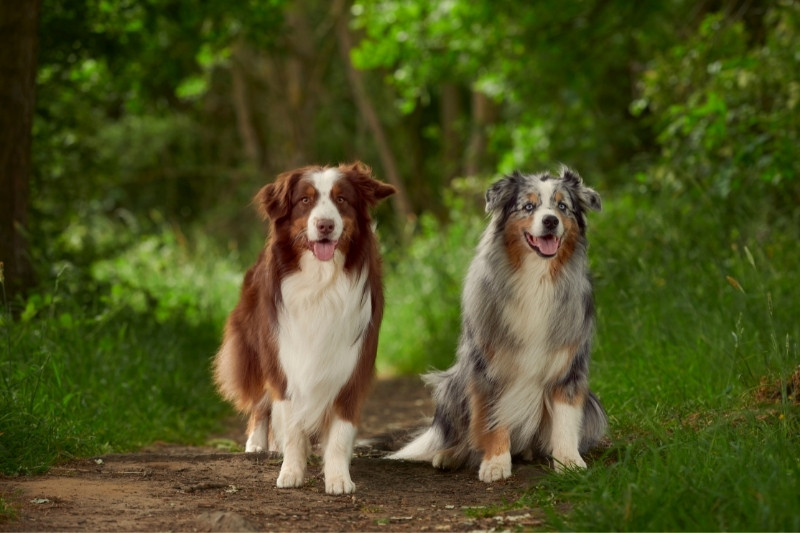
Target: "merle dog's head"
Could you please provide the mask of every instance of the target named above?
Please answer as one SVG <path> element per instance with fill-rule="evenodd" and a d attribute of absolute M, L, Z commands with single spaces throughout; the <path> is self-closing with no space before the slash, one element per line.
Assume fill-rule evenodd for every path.
<path fill-rule="evenodd" d="M 544 258 L 552 258 L 558 256 L 563 244 L 584 236 L 586 227 L 586 211 L 601 209 L 600 194 L 585 185 L 577 172 L 563 166 L 557 176 L 546 173 L 527 175 L 515 172 L 492 185 L 486 192 L 486 211 L 491 213 L 498 232 L 505 234 L 506 244 L 519 252 L 526 249 Z"/>

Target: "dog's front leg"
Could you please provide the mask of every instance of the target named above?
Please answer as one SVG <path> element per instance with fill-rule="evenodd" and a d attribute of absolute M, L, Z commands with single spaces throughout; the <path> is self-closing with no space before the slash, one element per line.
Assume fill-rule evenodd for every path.
<path fill-rule="evenodd" d="M 571 403 L 555 397 L 552 406 L 552 430 L 550 442 L 551 448 L 551 454 L 557 471 L 562 471 L 568 467 L 575 466 L 586 469 L 586 465 L 579 452 L 579 444 L 583 413 L 582 402 L 573 400 Z"/>
<path fill-rule="evenodd" d="M 472 446 L 476 447 L 482 454 L 482 459 L 479 470 L 479 480 L 486 482 L 492 482 L 511 477 L 512 463 L 510 449 L 510 431 L 508 427 L 498 425 L 493 422 L 490 410 L 491 403 L 489 389 L 485 387 L 484 376 L 477 376 L 470 386 L 470 424 L 469 429 Z"/>
<path fill-rule="evenodd" d="M 338 417 L 334 417 L 329 429 L 324 450 L 324 473 L 326 492 L 330 494 L 347 494 L 355 491 L 355 485 L 351 479 L 349 470 L 357 428 L 353 424 Z"/>
<path fill-rule="evenodd" d="M 505 479 L 511 476 L 512 464 L 510 449 L 510 434 L 507 428 L 502 427 L 484 432 L 479 443 L 483 456 L 479 470 L 479 480 L 486 482 L 491 482 Z"/>
<path fill-rule="evenodd" d="M 291 401 L 285 400 L 274 403 L 275 423 L 281 425 L 279 439 L 283 454 L 283 461 L 277 481 L 277 487 L 282 488 L 302 487 L 306 470 L 309 445 L 307 436 L 291 414 Z"/>

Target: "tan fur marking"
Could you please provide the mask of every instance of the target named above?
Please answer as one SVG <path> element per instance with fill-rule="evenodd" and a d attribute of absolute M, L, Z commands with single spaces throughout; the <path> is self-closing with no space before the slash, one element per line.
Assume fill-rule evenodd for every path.
<path fill-rule="evenodd" d="M 579 237 L 579 229 L 576 222 L 571 218 L 558 214 L 559 218 L 565 229 L 565 232 L 561 239 L 561 243 L 556 257 L 552 258 L 549 266 L 549 270 L 552 278 L 556 277 L 564 266 L 568 263 L 575 250 L 576 244 Z"/>
<path fill-rule="evenodd" d="M 586 397 L 585 391 L 580 391 L 571 398 L 566 394 L 562 388 L 556 387 L 552 393 L 552 398 L 554 402 L 570 405 L 574 407 L 578 406 L 583 405 Z"/>
<path fill-rule="evenodd" d="M 476 390 L 474 386 L 470 386 L 470 393 L 471 412 L 470 429 L 471 436 L 475 447 L 482 451 L 484 460 L 493 457 L 506 453 L 510 451 L 510 430 L 505 426 L 490 428 L 489 409 L 485 397 Z"/>
<path fill-rule="evenodd" d="M 509 220 L 505 228 L 505 243 L 508 255 L 509 261 L 513 269 L 517 270 L 521 267 L 525 258 L 531 251 L 531 250 L 525 239 L 523 231 L 529 226 L 529 221 L 526 217 L 521 219 Z"/>

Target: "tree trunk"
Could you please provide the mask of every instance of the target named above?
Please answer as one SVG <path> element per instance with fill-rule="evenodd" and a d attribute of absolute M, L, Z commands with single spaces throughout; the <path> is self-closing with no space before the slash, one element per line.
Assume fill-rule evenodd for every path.
<path fill-rule="evenodd" d="M 396 160 L 388 142 L 385 132 L 373 105 L 368 95 L 360 72 L 353 65 L 350 58 L 352 46 L 348 25 L 348 19 L 345 8 L 347 3 L 343 1 L 338 1 L 333 5 L 337 38 L 345 66 L 352 93 L 358 108 L 374 137 L 386 176 L 386 181 L 396 188 L 398 192 L 392 197 L 401 228 L 405 228 L 408 221 L 413 220 L 413 214 L 404 185 L 401 179 Z"/>
<path fill-rule="evenodd" d="M 465 172 L 467 176 L 477 176 L 488 170 L 486 160 L 488 137 L 486 133 L 489 127 L 496 119 L 496 107 L 488 96 L 476 90 L 473 90 L 471 103 L 472 117 L 472 124 L 470 137 L 465 156 Z"/>
<path fill-rule="evenodd" d="M 245 71 L 249 65 L 243 43 L 239 42 L 233 47 L 231 56 L 232 60 L 230 69 L 232 85 L 232 100 L 235 113 L 237 129 L 242 142 L 247 158 L 255 169 L 263 170 L 265 165 L 262 155 L 262 142 L 253 122 L 254 115 L 250 102 L 251 98 L 248 89 L 248 84 Z"/>
<path fill-rule="evenodd" d="M 460 133 L 458 129 L 458 121 L 461 115 L 461 106 L 459 88 L 455 83 L 445 82 L 441 88 L 441 116 L 442 138 L 442 167 L 444 171 L 445 182 L 448 183 L 461 173 L 461 144 Z"/>
<path fill-rule="evenodd" d="M 38 23 L 41 6 L 41 0 L 0 0 L 0 88 L 0 261 L 3 265 L 6 296 L 10 299 L 17 295 L 23 295 L 34 283 L 26 236 L 27 213 L 29 198 L 29 186 L 31 170 L 31 144 L 35 97 L 35 84 L 38 44 Z"/>

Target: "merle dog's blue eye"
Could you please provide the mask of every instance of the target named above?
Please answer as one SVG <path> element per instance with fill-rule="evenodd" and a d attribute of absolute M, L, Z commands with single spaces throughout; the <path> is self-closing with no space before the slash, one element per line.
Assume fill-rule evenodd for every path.
<path fill-rule="evenodd" d="M 525 204 L 523 207 L 524 210 L 529 212 L 534 210 L 534 204 L 529 202 L 530 203 Z"/>
<path fill-rule="evenodd" d="M 562 212 L 566 212 L 567 210 L 567 205 L 563 202 L 559 202 L 557 206 Z"/>

